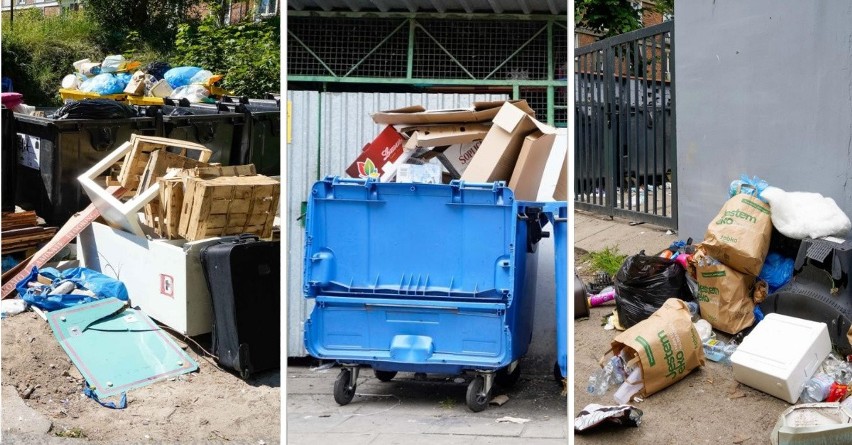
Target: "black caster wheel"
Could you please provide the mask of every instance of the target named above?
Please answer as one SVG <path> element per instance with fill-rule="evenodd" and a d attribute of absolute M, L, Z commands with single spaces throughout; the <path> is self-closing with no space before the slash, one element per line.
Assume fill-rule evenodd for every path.
<path fill-rule="evenodd" d="M 246 368 L 240 371 L 240 377 L 244 380 L 248 381 L 251 375 L 251 372 L 249 368 Z"/>
<path fill-rule="evenodd" d="M 500 386 L 504 388 L 512 388 L 519 380 L 521 371 L 519 362 L 511 373 L 508 372 L 508 367 L 498 370 L 495 377 L 495 382 Z"/>
<path fill-rule="evenodd" d="M 379 380 L 383 382 L 388 382 L 392 380 L 397 374 L 397 371 L 386 371 L 374 370 L 375 377 Z"/>
<path fill-rule="evenodd" d="M 480 376 L 475 376 L 468 386 L 466 396 L 466 403 L 469 409 L 474 412 L 480 412 L 486 409 L 491 394 L 480 394 L 483 392 L 485 385 L 484 377 Z"/>
<path fill-rule="evenodd" d="M 349 384 L 351 376 L 351 371 L 348 369 L 342 369 L 334 384 L 334 399 L 340 406 L 346 405 L 351 402 L 354 397 L 356 384 L 353 384 L 350 388 Z"/>

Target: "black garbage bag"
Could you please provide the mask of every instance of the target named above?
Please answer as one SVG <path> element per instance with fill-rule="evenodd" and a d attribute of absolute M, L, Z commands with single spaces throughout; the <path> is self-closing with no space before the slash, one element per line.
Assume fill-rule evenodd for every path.
<path fill-rule="evenodd" d="M 634 255 L 626 259 L 617 273 L 615 279 L 616 299 L 616 308 L 620 323 L 623 327 L 628 328 L 645 319 L 662 307 L 666 300 L 670 298 L 678 298 L 685 301 L 694 301 L 694 297 L 689 289 L 686 278 L 686 272 L 681 265 L 669 259 L 654 256 Z"/>
<path fill-rule="evenodd" d="M 144 69 L 146 73 L 154 77 L 158 80 L 163 79 L 163 75 L 172 68 L 170 64 L 166 62 L 160 61 L 156 61 L 148 64 Z"/>
<path fill-rule="evenodd" d="M 68 103 L 57 109 L 50 117 L 57 119 L 124 119 L 138 116 L 137 112 L 131 107 L 110 99 L 84 99 L 84 100 Z"/>

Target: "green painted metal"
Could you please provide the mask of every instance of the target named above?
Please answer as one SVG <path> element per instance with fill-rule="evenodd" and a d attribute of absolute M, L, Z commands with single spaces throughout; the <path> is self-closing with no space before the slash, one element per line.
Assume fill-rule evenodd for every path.
<path fill-rule="evenodd" d="M 313 51 L 301 40 L 293 33 L 288 30 L 288 35 L 292 38 L 298 43 L 310 54 L 328 71 L 334 76 L 337 77 L 333 70 Z"/>
<path fill-rule="evenodd" d="M 547 35 L 547 59 L 548 67 L 547 72 L 548 80 L 553 80 L 554 70 L 554 59 L 553 36 L 553 21 L 546 23 Z M 547 86 L 547 123 L 550 125 L 554 125 L 555 117 L 555 101 L 554 86 Z"/>
<path fill-rule="evenodd" d="M 567 80 L 490 80 L 468 79 L 426 79 L 414 78 L 410 79 L 398 78 L 356 77 L 312 76 L 303 76 L 291 75 L 287 77 L 288 82 L 312 82 L 378 84 L 402 84 L 418 86 L 453 85 L 488 86 L 535 86 L 544 87 L 548 86 L 563 87 L 567 85 Z"/>
<path fill-rule="evenodd" d="M 288 11 L 287 15 L 293 17 L 350 18 L 393 18 L 463 20 L 492 20 L 496 21 L 509 20 L 532 21 L 552 21 L 565 24 L 567 30 L 567 16 L 563 15 L 531 14 L 509 14 L 475 13 L 471 14 L 465 13 L 421 13 L 399 12 L 363 12 L 341 11 Z"/>
<path fill-rule="evenodd" d="M 415 36 L 416 24 L 414 20 L 408 19 L 409 29 L 407 58 L 406 79 L 412 79 L 413 75 L 413 71 L 415 48 Z"/>
<path fill-rule="evenodd" d="M 449 57 L 455 63 L 472 79 L 476 79 L 476 77 L 467 70 L 462 63 L 455 58 L 452 53 L 448 50 L 430 33 L 422 26 L 416 23 L 415 22 L 415 26 L 419 28 Z"/>
<path fill-rule="evenodd" d="M 520 85 L 516 84 L 512 86 L 512 96 L 513 100 L 517 100 L 520 99 Z"/>
<path fill-rule="evenodd" d="M 109 298 L 48 313 L 48 322 L 57 340 L 98 397 L 108 397 L 161 380 L 197 370 L 198 366 L 167 334 L 142 312 L 127 307 L 126 303 L 115 298 Z"/>
<path fill-rule="evenodd" d="M 548 86 L 546 92 L 547 90 L 547 112 L 546 110 L 547 123 L 550 125 L 554 125 L 555 117 L 555 108 L 554 104 L 555 100 L 555 91 L 553 86 Z"/>
<path fill-rule="evenodd" d="M 532 42 L 543 32 L 550 29 L 549 23 L 538 31 L 511 54 L 502 62 L 496 67 L 487 75 L 483 79 L 484 81 L 488 79 L 513 58 L 524 49 Z M 550 49 L 552 43 L 551 41 L 547 42 Z M 549 60 L 549 66 L 553 67 L 552 66 L 552 60 Z M 549 74 L 549 79 L 552 79 L 552 74 L 553 73 Z M 548 38 L 552 41 L 552 35 Z"/>
<path fill-rule="evenodd" d="M 318 103 L 317 126 L 318 130 L 317 133 L 317 160 L 321 159 L 322 143 L 322 94 L 318 94 L 317 97 Z M 320 180 L 321 170 L 321 166 L 317 162 L 316 173 L 316 180 Z M 325 84 L 323 84 L 322 91 L 324 92 L 326 88 Z"/>
<path fill-rule="evenodd" d="M 347 77 L 353 72 L 368 58 L 384 44 L 404 26 L 407 22 L 402 22 L 399 26 L 392 31 L 381 41 L 374 47 L 363 57 L 356 63 L 351 67 L 343 77 Z"/>

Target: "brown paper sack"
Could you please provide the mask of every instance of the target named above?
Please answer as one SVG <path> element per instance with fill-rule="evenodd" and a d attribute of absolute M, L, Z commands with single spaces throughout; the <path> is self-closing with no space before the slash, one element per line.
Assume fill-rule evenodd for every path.
<path fill-rule="evenodd" d="M 752 196 L 745 194 L 738 194 L 730 199 L 725 203 L 717 216 L 710 222 L 702 244 L 707 254 L 717 259 L 726 265 L 740 272 L 755 276 L 759 274 L 768 252 L 772 228 L 769 205 Z"/>
<path fill-rule="evenodd" d="M 618 355 L 622 349 L 627 349 L 628 360 L 633 361 L 638 358 L 642 371 L 644 387 L 638 394 L 642 397 L 647 397 L 681 380 L 694 369 L 705 364 L 703 347 L 698 333 L 692 323 L 688 307 L 682 300 L 673 298 L 666 301 L 662 307 L 645 320 L 616 336 L 611 345 L 613 354 Z"/>
<path fill-rule="evenodd" d="M 695 253 L 697 277 L 699 288 L 697 297 L 699 304 L 701 317 L 705 319 L 716 329 L 731 334 L 735 334 L 748 327 L 754 323 L 754 309 L 755 305 L 751 297 L 752 290 L 755 282 L 755 278 L 739 272 L 723 264 L 709 265 L 702 266 L 700 259 L 706 255 L 699 249 Z"/>

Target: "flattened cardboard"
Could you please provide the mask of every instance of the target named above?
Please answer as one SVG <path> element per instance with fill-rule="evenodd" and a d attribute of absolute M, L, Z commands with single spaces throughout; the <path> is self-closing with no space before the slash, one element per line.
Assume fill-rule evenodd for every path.
<path fill-rule="evenodd" d="M 567 201 L 568 190 L 567 189 L 568 161 L 567 153 L 566 153 L 562 166 L 553 195 L 553 199 L 557 201 Z"/>
<path fill-rule="evenodd" d="M 541 183 L 542 176 L 554 142 L 556 134 L 545 134 L 539 131 L 535 131 L 525 137 L 513 172 L 508 187 L 513 190 L 516 199 L 532 201 L 536 200 Z"/>
<path fill-rule="evenodd" d="M 403 145 L 405 141 L 404 137 L 391 126 L 389 125 L 369 144 L 363 150 L 352 164 L 345 171 L 350 177 L 359 178 L 373 177 L 387 182 L 395 173 L 395 166 L 404 153 Z"/>
<path fill-rule="evenodd" d="M 460 179 L 470 182 L 477 182 L 510 181 L 525 138 L 529 134 L 537 130 L 546 135 L 555 134 L 556 129 L 538 121 L 521 109 L 510 103 L 505 103 L 494 118 L 492 126 L 470 164 Z M 551 145 L 554 139 L 550 139 Z"/>
<path fill-rule="evenodd" d="M 393 110 L 381 111 L 371 115 L 375 123 L 392 125 L 407 124 L 417 125 L 428 124 L 484 122 L 492 120 L 498 113 L 502 106 L 506 103 L 512 103 L 517 108 L 533 116 L 535 114 L 525 100 L 512 100 L 514 101 L 482 102 L 475 102 L 472 108 L 468 109 L 438 110 L 426 110 L 421 106 L 412 106 Z"/>
<path fill-rule="evenodd" d="M 490 125 L 482 124 L 461 124 L 459 125 L 443 125 L 423 126 L 404 128 L 402 132 L 409 135 L 409 139 L 405 146 L 405 150 L 428 147 L 433 149 L 420 156 L 424 159 L 438 158 L 454 179 L 458 179 L 467 167 L 479 148 L 482 140 L 490 128 Z"/>

